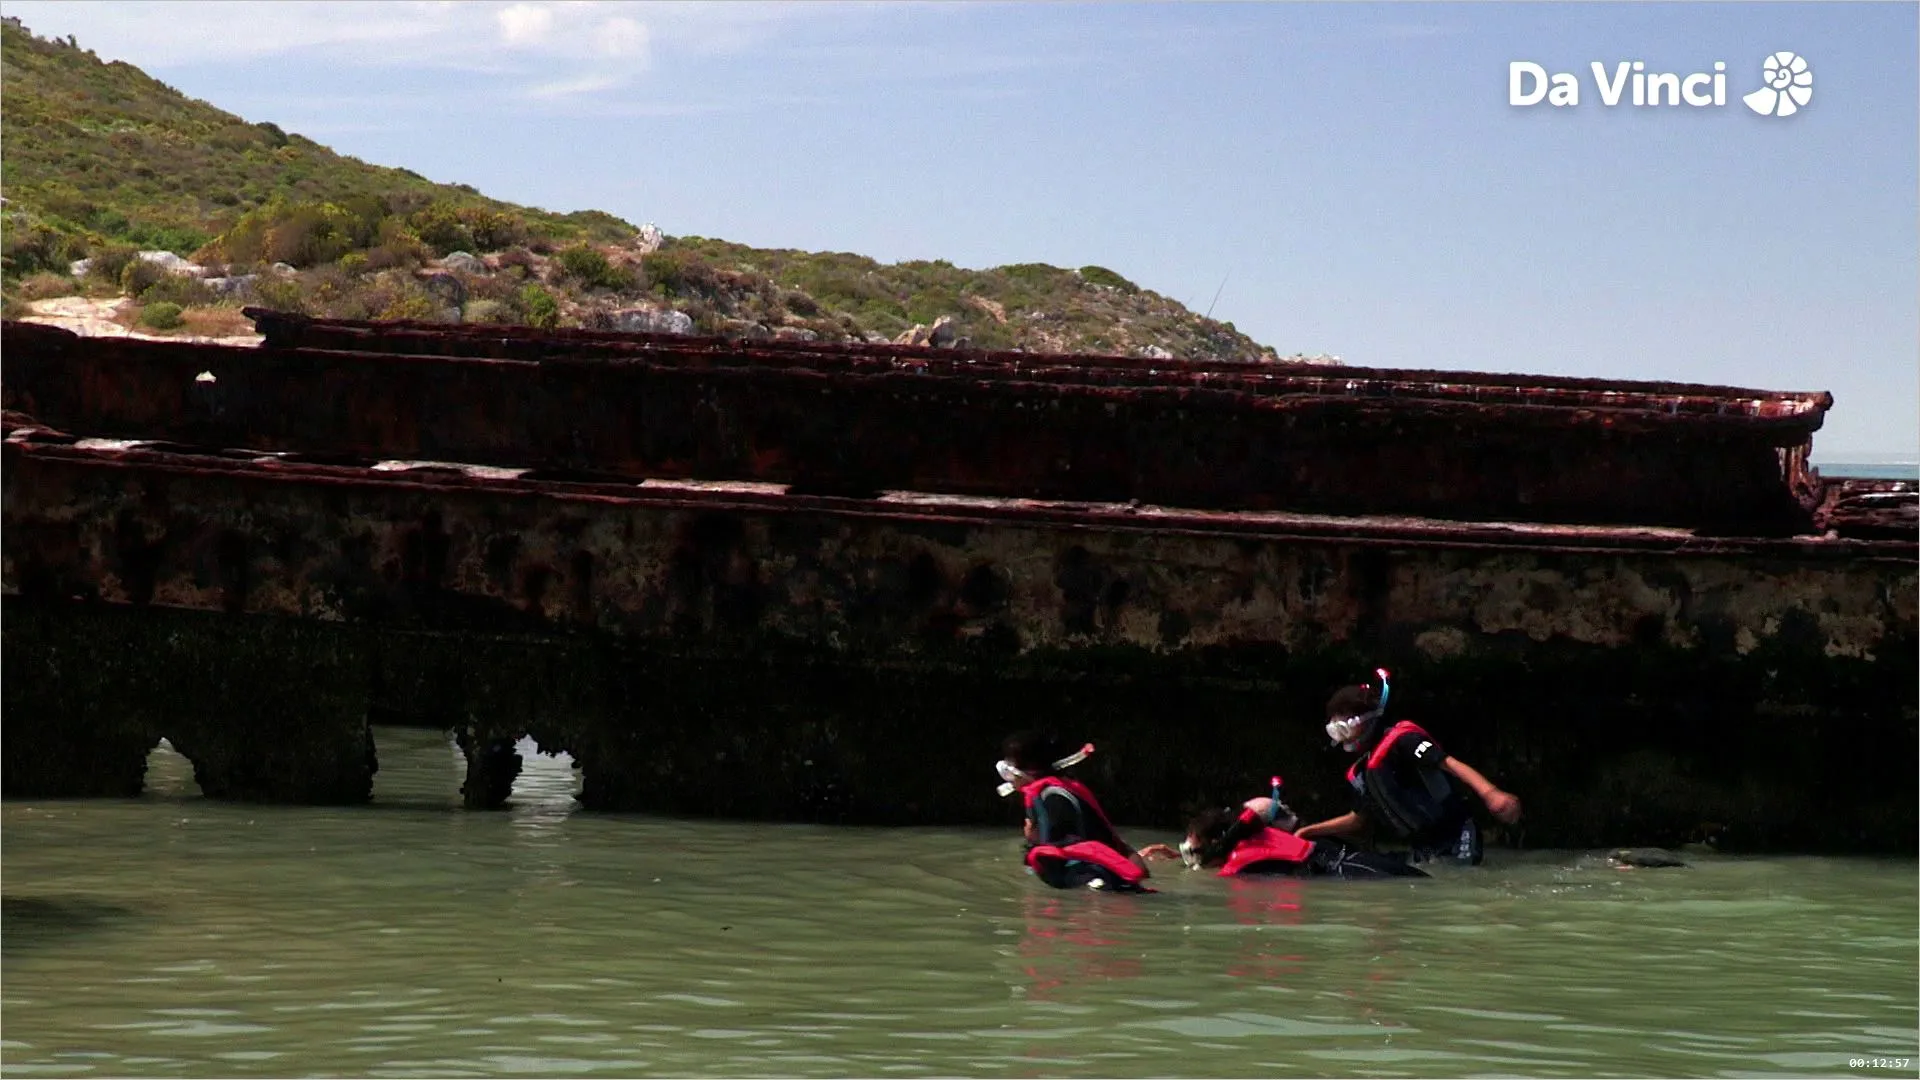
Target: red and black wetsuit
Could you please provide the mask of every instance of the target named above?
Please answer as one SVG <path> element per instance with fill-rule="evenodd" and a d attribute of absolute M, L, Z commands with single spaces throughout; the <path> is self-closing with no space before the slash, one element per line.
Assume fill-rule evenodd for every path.
<path fill-rule="evenodd" d="M 1078 781 L 1051 775 L 1032 782 L 1022 789 L 1027 818 L 1034 826 L 1024 861 L 1043 882 L 1057 888 L 1097 887 L 1120 891 L 1149 891 L 1143 883 L 1147 873 L 1124 853 L 1116 833 L 1094 794 Z"/>
<path fill-rule="evenodd" d="M 1408 842 L 1418 857 L 1443 851 L 1465 861 L 1480 862 L 1480 846 L 1469 800 L 1443 768 L 1448 755 L 1428 732 L 1408 720 L 1393 725 L 1349 769 L 1346 776 L 1354 795 L 1354 810 L 1387 826 L 1390 831 Z"/>

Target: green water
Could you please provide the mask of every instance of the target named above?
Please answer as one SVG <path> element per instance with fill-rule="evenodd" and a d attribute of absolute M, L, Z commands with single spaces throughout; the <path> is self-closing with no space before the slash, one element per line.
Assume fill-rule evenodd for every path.
<path fill-rule="evenodd" d="M 1165 868 L 1157 896 L 1049 891 L 1021 871 L 1012 806 L 1006 830 L 877 830 L 686 821 L 571 812 L 574 775 L 562 759 L 532 758 L 505 813 L 458 811 L 459 760 L 438 733 L 381 728 L 376 805 L 356 809 L 254 808 L 199 800 L 181 758 L 156 752 L 148 796 L 135 800 L 4 804 L 1 821 L 0 1062 L 7 1076 L 651 1076 L 922 1076 L 1915 1075 L 1920 899 L 1913 860 L 1706 857 L 1687 870 L 1614 871 L 1589 852 L 1493 852 L 1488 866 L 1409 883 L 1237 882 Z M 1904 1064 L 1851 1068 L 1849 1058 L 1905 1058 Z M 1173 838 L 1168 830 L 1130 829 L 1134 842 Z"/>

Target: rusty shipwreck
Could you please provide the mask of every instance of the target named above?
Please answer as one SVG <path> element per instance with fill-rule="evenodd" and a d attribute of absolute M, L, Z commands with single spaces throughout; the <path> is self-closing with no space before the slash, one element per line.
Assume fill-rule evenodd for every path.
<path fill-rule="evenodd" d="M 1002 822 L 989 767 L 1005 731 L 1040 722 L 1103 747 L 1088 767 L 1122 820 L 1172 825 L 1194 804 L 1245 796 L 1282 769 L 1302 810 L 1341 808 L 1340 765 L 1317 721 L 1327 691 L 1380 663 L 1396 671 L 1396 701 L 1526 802 L 1531 846 L 1671 842 L 1710 820 L 1750 847 L 1912 851 L 1916 830 L 1920 550 L 1914 484 L 1823 479 L 1807 459 L 1831 397 L 1720 387 L 1444 372 L 1157 360 L 317 320 L 252 311 L 267 341 L 261 348 L 94 338 L 14 322 L 4 325 L 4 794 L 39 797 L 138 793 L 147 752 L 163 735 L 191 759 L 209 797 L 301 802 L 366 801 L 377 760 L 369 718 L 444 724 L 469 751 L 468 805 L 497 806 L 511 778 L 493 746 L 524 733 L 575 756 L 590 808 L 875 823 Z"/>

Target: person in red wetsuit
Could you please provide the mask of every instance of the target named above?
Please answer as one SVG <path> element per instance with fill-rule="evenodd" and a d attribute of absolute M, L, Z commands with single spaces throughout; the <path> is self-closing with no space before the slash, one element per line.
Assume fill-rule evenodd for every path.
<path fill-rule="evenodd" d="M 1478 826 L 1466 791 L 1471 791 L 1497 820 L 1511 825 L 1521 818 L 1521 802 L 1464 762 L 1449 755 L 1432 735 L 1409 720 L 1388 725 L 1384 718 L 1390 691 L 1388 671 L 1377 669 L 1377 683 L 1343 687 L 1330 698 L 1326 709 L 1328 737 L 1357 757 L 1346 772 L 1355 807 L 1346 814 L 1300 828 L 1295 835 L 1305 840 L 1356 836 L 1376 822 L 1407 843 L 1416 862 L 1445 856 L 1462 864 L 1479 865 L 1483 856 Z"/>
<path fill-rule="evenodd" d="M 1300 838 L 1295 832 L 1297 817 L 1281 798 L 1279 777 L 1273 778 L 1272 796 L 1249 799 L 1237 809 L 1229 807 L 1206 810 L 1190 821 L 1185 839 L 1177 851 L 1165 843 L 1150 845 L 1141 852 L 1148 858 L 1181 858 L 1190 869 L 1218 867 L 1220 876 L 1261 875 L 1329 876 L 1345 879 L 1428 876 L 1397 855 L 1361 851 L 1336 840 L 1314 841 Z"/>
<path fill-rule="evenodd" d="M 1055 737 L 1034 732 L 1023 732 L 1007 737 L 997 769 L 1004 782 L 999 789 L 1002 796 L 1021 794 L 1025 811 L 1026 866 L 1045 883 L 1056 888 L 1090 888 L 1117 891 L 1151 891 L 1144 883 L 1149 874 L 1145 859 L 1121 839 L 1094 794 L 1082 782 L 1058 774 L 1094 752 L 1091 742 L 1072 752 Z"/>

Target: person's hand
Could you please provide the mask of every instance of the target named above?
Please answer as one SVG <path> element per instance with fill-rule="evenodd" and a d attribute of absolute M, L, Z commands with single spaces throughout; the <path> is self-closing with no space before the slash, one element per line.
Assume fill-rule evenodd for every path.
<path fill-rule="evenodd" d="M 1484 801 L 1489 813 L 1503 823 L 1511 825 L 1517 822 L 1521 815 L 1521 805 L 1517 797 L 1502 790 L 1496 789 L 1488 793 Z"/>
<path fill-rule="evenodd" d="M 1177 859 L 1181 856 L 1176 849 L 1165 843 L 1153 843 L 1139 849 L 1139 854 L 1148 859 Z"/>

